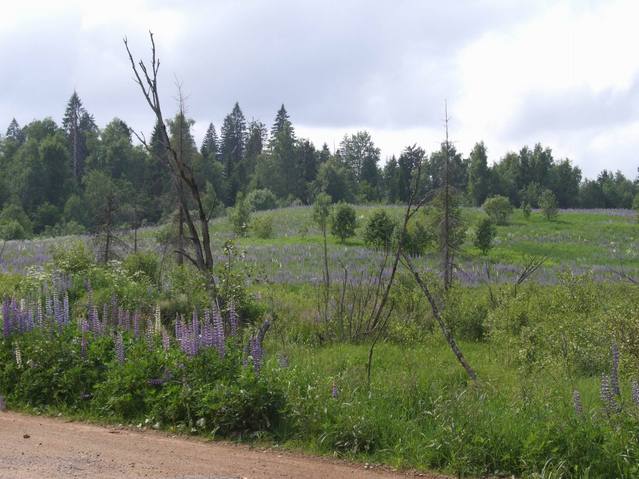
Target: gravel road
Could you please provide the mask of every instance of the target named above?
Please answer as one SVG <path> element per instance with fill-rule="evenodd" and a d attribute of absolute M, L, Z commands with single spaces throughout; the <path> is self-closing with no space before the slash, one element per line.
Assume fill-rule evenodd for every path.
<path fill-rule="evenodd" d="M 98 478 L 102 479 L 129 478 L 215 479 L 246 478 L 302 478 L 306 479 L 327 478 L 399 478 L 408 476 L 381 470 L 367 469 L 363 466 L 353 465 L 329 460 L 226 443 L 213 443 L 191 438 L 177 437 L 154 431 L 141 432 L 66 421 L 62 419 L 23 415 L 4 411 L 0 416 L 0 479 L 71 478 Z M 421 476 L 433 479 L 439 476 Z"/>

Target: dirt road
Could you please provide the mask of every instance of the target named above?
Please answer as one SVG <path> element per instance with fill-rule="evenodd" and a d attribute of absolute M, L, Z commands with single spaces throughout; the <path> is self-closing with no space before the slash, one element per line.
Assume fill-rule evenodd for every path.
<path fill-rule="evenodd" d="M 226 443 L 212 443 L 194 439 L 175 437 L 153 431 L 140 432 L 65 421 L 60 419 L 29 416 L 4 411 L 0 416 L 0 479 L 71 478 L 164 478 L 185 479 L 268 478 L 393 478 L 406 477 L 399 474 L 294 454 L 263 451 Z"/>

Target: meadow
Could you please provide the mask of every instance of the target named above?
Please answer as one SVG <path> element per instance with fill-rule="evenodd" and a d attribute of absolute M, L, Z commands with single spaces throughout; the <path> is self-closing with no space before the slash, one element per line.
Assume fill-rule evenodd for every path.
<path fill-rule="evenodd" d="M 165 429 L 210 437 L 274 443 L 283 447 L 408 469 L 444 471 L 462 477 L 490 476 L 551 477 L 639 477 L 639 290 L 637 286 L 639 228 L 634 212 L 627 210 L 561 210 L 556 221 L 547 221 L 536 211 L 527 219 L 517 210 L 507 225 L 498 227 L 494 248 L 484 257 L 469 239 L 482 212 L 476 208 L 462 210 L 470 231 L 458 259 L 457 281 L 446 297 L 445 320 L 480 380 L 471 382 L 448 347 L 424 297 L 403 268 L 391 294 L 393 308 L 382 337 L 376 340 L 369 383 L 367 366 L 374 337 L 342 337 L 337 320 L 325 321 L 320 311 L 323 237 L 313 222 L 311 208 L 299 207 L 255 213 L 252 218 L 271 217 L 273 235 L 258 239 L 253 232 L 236 240 L 226 217 L 212 222 L 222 304 L 212 304 L 202 280 L 187 266 L 179 267 L 158 239 L 158 228 L 140 230 L 141 253 L 121 252 L 121 260 L 104 266 L 95 262 L 89 237 L 67 237 L 6 243 L 0 266 L 0 294 L 3 298 L 3 338 L 0 349 L 0 393 L 12 408 Z M 329 236 L 328 251 L 330 271 L 336 283 L 330 299 L 333 308 L 344 299 L 339 284 L 346 268 L 352 289 L 346 301 L 351 310 L 359 309 L 357 293 L 382 259 L 382 253 L 367 246 L 362 239 L 363 224 L 377 207 L 357 207 L 358 233 L 343 243 Z M 547 258 L 530 280 L 516 286 L 516 277 L 531 254 Z M 438 260 L 434 252 L 415 259 L 424 275 L 436 283 Z M 401 216 L 401 207 L 385 207 L 393 217 Z"/>

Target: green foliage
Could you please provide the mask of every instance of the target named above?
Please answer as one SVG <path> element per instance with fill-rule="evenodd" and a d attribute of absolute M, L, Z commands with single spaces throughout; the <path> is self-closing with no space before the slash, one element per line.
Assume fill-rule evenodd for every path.
<path fill-rule="evenodd" d="M 491 218 L 483 218 L 476 227 L 473 243 L 482 253 L 483 255 L 487 255 L 492 248 L 494 239 L 496 235 L 496 228 Z"/>
<path fill-rule="evenodd" d="M 256 216 L 252 221 L 251 227 L 258 238 L 263 239 L 267 239 L 273 237 L 273 220 L 272 216 L 268 215 L 262 215 L 260 216 Z"/>
<path fill-rule="evenodd" d="M 26 239 L 32 236 L 32 223 L 25 212 L 22 207 L 13 203 L 9 203 L 4 207 L 0 213 L 0 238 L 9 240 L 12 239 Z"/>
<path fill-rule="evenodd" d="M 335 236 L 339 238 L 342 243 L 344 243 L 346 239 L 355 235 L 355 231 L 357 224 L 357 219 L 355 209 L 351 206 L 344 203 L 340 203 L 336 207 L 331 220 L 331 233 Z"/>
<path fill-rule="evenodd" d="M 233 227 L 234 233 L 239 236 L 245 236 L 248 232 L 251 219 L 251 209 L 249 204 L 241 192 L 238 195 L 236 202 L 236 206 L 232 208 L 229 214 L 229 219 Z"/>
<path fill-rule="evenodd" d="M 540 197 L 539 203 L 544 215 L 547 220 L 551 221 L 555 219 L 558 215 L 558 210 L 557 201 L 554 193 L 550 190 L 545 190 Z"/>
<path fill-rule="evenodd" d="M 250 191 L 246 196 L 246 200 L 249 206 L 252 211 L 260 211 L 273 209 L 277 208 L 277 199 L 275 195 L 268 189 L 264 188 L 265 189 L 258 189 Z"/>
<path fill-rule="evenodd" d="M 87 273 L 91 267 L 95 265 L 95 261 L 94 254 L 90 251 L 85 242 L 81 241 L 77 241 L 71 245 L 60 245 L 53 250 L 53 264 L 57 270 L 67 273 Z"/>
<path fill-rule="evenodd" d="M 327 228 L 332 211 L 332 199 L 328 194 L 324 193 L 320 193 L 316 198 L 313 207 L 313 221 L 317 224 L 321 231 L 325 233 Z"/>
<path fill-rule="evenodd" d="M 397 225 L 384 209 L 381 209 L 374 212 L 369 218 L 364 231 L 364 240 L 368 245 L 385 249 L 389 248 L 392 242 L 393 234 Z"/>
<path fill-rule="evenodd" d="M 521 206 L 521 209 L 523 217 L 527 220 L 530 218 L 532 211 L 530 204 L 528 202 L 524 202 Z"/>
<path fill-rule="evenodd" d="M 504 225 L 508 223 L 509 218 L 513 212 L 513 208 L 508 199 L 502 196 L 498 195 L 489 198 L 483 203 L 482 207 L 492 221 L 499 225 Z"/>
<path fill-rule="evenodd" d="M 143 276 L 153 283 L 159 282 L 160 260 L 156 254 L 152 252 L 139 252 L 128 255 L 123 262 L 123 266 L 127 273 L 133 277 Z"/>

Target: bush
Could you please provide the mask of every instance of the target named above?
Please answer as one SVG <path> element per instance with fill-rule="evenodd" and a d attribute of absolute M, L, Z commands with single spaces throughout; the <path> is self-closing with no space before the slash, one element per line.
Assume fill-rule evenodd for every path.
<path fill-rule="evenodd" d="M 23 227 L 18 221 L 14 220 L 6 220 L 1 222 L 0 223 L 0 240 L 23 240 L 28 238 L 28 234 Z"/>
<path fill-rule="evenodd" d="M 499 225 L 504 225 L 508 223 L 508 220 L 513 211 L 513 208 L 509 201 L 505 196 L 497 195 L 487 199 L 484 203 L 482 207 L 492 221 Z"/>
<path fill-rule="evenodd" d="M 134 277 L 141 275 L 143 275 L 154 283 L 157 283 L 159 279 L 159 268 L 160 264 L 158 256 L 152 252 L 138 252 L 130 255 L 124 260 L 123 265 L 128 274 Z"/>
<path fill-rule="evenodd" d="M 250 224 L 250 208 L 248 203 L 242 194 L 243 193 L 238 193 L 235 207 L 231 209 L 229 216 L 230 221 L 232 225 L 234 233 L 239 236 L 245 236 L 248 231 Z"/>
<path fill-rule="evenodd" d="M 95 263 L 94 253 L 89 249 L 83 241 L 77 241 L 69 247 L 60 246 L 54 249 L 53 254 L 53 260 L 55 268 L 66 273 L 86 273 Z"/>
<path fill-rule="evenodd" d="M 483 255 L 487 254 L 493 246 L 493 241 L 496 235 L 496 229 L 493 222 L 490 218 L 485 218 L 480 221 L 475 232 L 474 245 L 479 248 Z"/>
<path fill-rule="evenodd" d="M 272 216 L 268 215 L 260 216 L 254 218 L 251 226 L 256 236 L 261 239 L 267 239 L 272 237 L 273 233 L 273 220 Z"/>
<path fill-rule="evenodd" d="M 528 202 L 524 202 L 521 206 L 522 213 L 525 219 L 529 219 L 531 215 L 532 210 L 530 205 Z"/>
<path fill-rule="evenodd" d="M 252 212 L 253 211 L 260 211 L 273 209 L 277 208 L 277 199 L 275 195 L 269 189 L 265 188 L 250 191 L 246 196 L 246 200 Z"/>
<path fill-rule="evenodd" d="M 380 248 L 388 248 L 391 244 L 394 231 L 396 226 L 394 221 L 390 217 L 385 210 L 377 210 L 372 214 L 367 223 L 364 233 L 364 240 L 368 245 Z"/>
<path fill-rule="evenodd" d="M 554 220 L 558 216 L 557 201 L 555 195 L 552 191 L 547 189 L 541 195 L 539 203 L 544 215 L 547 220 Z"/>
<path fill-rule="evenodd" d="M 342 203 L 337 206 L 332 219 L 331 232 L 334 236 L 338 237 L 342 243 L 347 239 L 355 235 L 356 224 L 357 222 L 355 209 L 352 206 Z"/>

